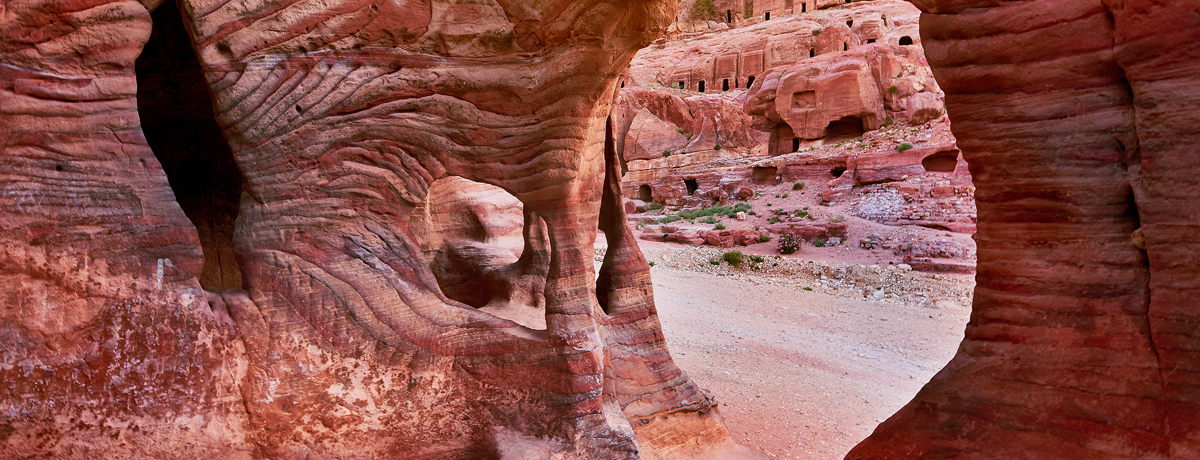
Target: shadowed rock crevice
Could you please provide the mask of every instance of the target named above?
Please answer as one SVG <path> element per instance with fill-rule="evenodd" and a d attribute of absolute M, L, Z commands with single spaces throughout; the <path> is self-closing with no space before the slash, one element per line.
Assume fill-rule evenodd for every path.
<path fill-rule="evenodd" d="M 138 86 L 138 110 L 146 140 L 166 173 L 176 199 L 198 232 L 204 256 L 204 265 L 199 282 L 206 290 L 215 291 L 242 287 L 242 275 L 232 248 L 232 237 L 242 191 L 242 176 L 212 112 L 211 96 L 175 2 L 166 2 L 151 14 L 153 29 L 149 40 L 135 64 Z"/>

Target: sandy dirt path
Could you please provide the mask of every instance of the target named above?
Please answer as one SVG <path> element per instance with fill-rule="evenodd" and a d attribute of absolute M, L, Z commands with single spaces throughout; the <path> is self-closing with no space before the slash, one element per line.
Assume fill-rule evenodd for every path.
<path fill-rule="evenodd" d="M 830 289 L 817 277 L 761 278 L 747 271 L 661 262 L 668 252 L 678 253 L 689 249 L 647 248 L 648 259 L 661 261 L 651 269 L 657 305 L 671 353 L 682 368 L 719 399 L 721 411 L 738 442 L 779 459 L 840 459 L 882 421 L 904 405 L 954 355 L 970 312 L 961 302 L 914 303 L 868 299 L 852 289 Z M 972 289 L 971 277 L 947 277 L 944 281 L 959 293 Z M 704 273 L 715 268 L 726 273 Z M 913 278 L 927 275 L 912 273 Z"/>

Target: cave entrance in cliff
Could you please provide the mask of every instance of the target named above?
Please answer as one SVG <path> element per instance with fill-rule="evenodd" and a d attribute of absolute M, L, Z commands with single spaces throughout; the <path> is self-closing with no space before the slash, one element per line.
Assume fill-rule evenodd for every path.
<path fill-rule="evenodd" d="M 928 156 L 922 159 L 922 167 L 928 172 L 937 172 L 950 173 L 954 172 L 957 166 L 959 153 L 956 151 L 941 151 Z"/>
<path fill-rule="evenodd" d="M 706 83 L 703 79 L 698 82 L 698 92 L 704 93 L 706 89 Z"/>
<path fill-rule="evenodd" d="M 521 202 L 502 188 L 456 176 L 440 178 L 429 185 L 425 200 L 414 208 L 409 224 L 411 233 L 442 293 L 448 298 L 533 329 L 545 329 L 545 307 L 544 292 L 550 258 L 548 236 L 543 219 L 531 213 L 527 215 Z"/>
<path fill-rule="evenodd" d="M 913 39 L 909 36 L 902 36 L 899 40 L 898 44 L 902 46 L 914 45 Z"/>
<path fill-rule="evenodd" d="M 732 16 L 732 12 L 731 10 L 727 10 L 727 22 L 728 24 L 732 24 L 733 23 Z"/>
<path fill-rule="evenodd" d="M 213 114 L 211 95 L 178 10 L 174 2 L 167 1 L 151 14 L 153 25 L 150 37 L 135 65 L 139 117 L 146 140 L 165 172 L 177 202 L 196 228 L 204 258 L 200 281 L 204 290 L 217 291 L 242 287 L 242 274 L 233 252 L 233 233 L 242 194 L 242 175 L 234 160 L 231 148 L 225 140 Z"/>
<path fill-rule="evenodd" d="M 766 12 L 764 15 L 764 19 L 765 21 L 769 21 L 770 19 L 770 12 Z"/>
<path fill-rule="evenodd" d="M 747 77 L 746 84 L 746 88 L 751 88 L 755 80 L 755 76 L 752 75 Z"/>
<path fill-rule="evenodd" d="M 696 179 L 685 179 L 684 182 L 686 190 L 688 195 L 693 195 L 698 189 L 698 183 Z"/>
<path fill-rule="evenodd" d="M 722 91 L 729 91 L 730 87 L 729 83 L 729 79 L 723 79 L 722 87 Z"/>
<path fill-rule="evenodd" d="M 863 120 L 856 116 L 846 116 L 830 122 L 826 128 L 823 137 L 828 138 L 835 138 L 858 137 L 863 135 L 866 131 Z"/>
<path fill-rule="evenodd" d="M 653 201 L 653 192 L 651 187 L 647 184 L 643 184 L 639 187 L 638 194 L 638 199 L 644 202 L 649 203 Z"/>

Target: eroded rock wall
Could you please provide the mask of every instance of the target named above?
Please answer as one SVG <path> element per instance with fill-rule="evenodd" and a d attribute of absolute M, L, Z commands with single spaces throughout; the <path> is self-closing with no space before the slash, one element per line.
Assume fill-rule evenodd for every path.
<path fill-rule="evenodd" d="M 1200 233 L 1200 188 L 1196 155 L 1200 72 L 1198 6 L 1190 1 L 1077 1 L 1010 2 L 913 1 L 924 10 L 920 24 L 928 59 L 944 92 L 955 136 L 974 177 L 978 210 L 978 274 L 973 316 L 958 354 L 911 402 L 848 455 L 847 459 L 972 458 L 1188 459 L 1200 457 L 1200 330 L 1195 298 L 1200 286 L 1200 260 L 1195 236 Z"/>
<path fill-rule="evenodd" d="M 0 455 L 117 458 L 509 458 L 513 455 L 574 458 L 689 458 L 711 452 L 758 457 L 732 444 L 712 399 L 672 362 L 657 321 L 647 265 L 625 225 L 610 108 L 618 78 L 635 51 L 661 33 L 673 16 L 673 1 L 522 3 L 518 2 L 346 1 L 321 4 L 181 1 L 177 13 L 155 2 L 30 0 L 0 6 L 0 138 L 3 142 L 0 283 L 8 293 L 0 322 L 4 392 L 0 394 Z M 432 198 L 481 212 L 514 206 L 430 188 L 451 175 L 497 186 L 519 202 L 522 251 L 516 263 L 486 256 L 439 260 L 425 252 L 489 242 L 455 239 L 478 229 L 444 220 L 413 222 L 413 213 Z M 463 293 L 433 271 L 456 263 L 512 281 L 478 302 L 516 300 L 544 321 L 521 324 L 455 299 Z M 592 262 L 598 226 L 609 240 L 609 255 L 598 274 Z M 177 182 L 210 172 L 235 173 L 233 180 Z M 188 135 L 173 138 L 170 125 L 181 121 Z M 429 211 L 453 221 L 453 211 Z"/>
<path fill-rule="evenodd" d="M 0 314 L 0 444 L 1 458 L 242 458 L 254 449 L 246 443 L 246 417 L 239 390 L 246 369 L 239 335 L 215 297 L 200 289 L 203 255 L 197 232 L 176 202 L 166 177 L 140 129 L 134 62 L 152 32 L 148 9 L 136 1 L 32 1 L 5 2 L 0 10 L 0 288 L 4 293 Z"/>

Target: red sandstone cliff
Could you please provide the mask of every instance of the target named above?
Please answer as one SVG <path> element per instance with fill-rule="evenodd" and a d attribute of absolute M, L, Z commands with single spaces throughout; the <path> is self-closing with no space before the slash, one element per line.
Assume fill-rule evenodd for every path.
<path fill-rule="evenodd" d="M 928 58 L 944 91 L 955 134 L 977 185 L 979 273 L 972 318 L 957 356 L 905 407 L 846 457 L 850 459 L 966 458 L 979 459 L 1200 459 L 1200 311 L 1195 300 L 1200 289 L 1200 266 L 1196 237 L 1200 232 L 1200 197 L 1195 150 L 1200 141 L 1196 128 L 1200 78 L 1198 5 L 1190 1 L 1142 1 L 1108 2 L 1082 0 L 1009 2 L 915 1 L 924 11 L 920 24 Z"/>
<path fill-rule="evenodd" d="M 673 364 L 658 326 L 646 263 L 625 225 L 608 114 L 618 79 L 630 58 L 672 22 L 671 1 L 462 3 L 342 1 L 325 4 L 185 1 L 176 4 L 32 0 L 0 6 L 0 213 L 0 283 L 8 293 L 1 318 L 0 452 L 5 456 L 142 458 L 508 458 L 514 454 L 579 458 L 687 458 L 707 453 L 754 458 L 755 454 L 732 444 L 712 398 Z M 489 205 L 482 189 L 460 197 L 435 186 L 450 175 L 499 186 L 526 209 L 514 222 L 458 226 L 454 221 Z M 469 253 L 477 231 L 520 232 L 516 261 L 497 253 Z M 483 306 L 535 308 L 543 321 L 519 323 L 477 308 Z M 591 255 L 598 226 L 609 238 L 609 257 L 597 274 Z M 481 286 L 462 286 L 446 267 L 490 276 Z"/>

